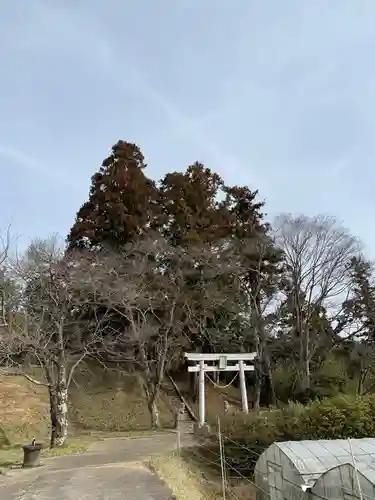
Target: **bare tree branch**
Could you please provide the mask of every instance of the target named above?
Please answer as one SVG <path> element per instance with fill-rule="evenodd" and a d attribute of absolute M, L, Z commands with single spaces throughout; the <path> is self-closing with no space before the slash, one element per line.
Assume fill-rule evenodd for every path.
<path fill-rule="evenodd" d="M 13 263 L 13 273 L 21 284 L 22 296 L 17 309 L 13 313 L 7 326 L 0 338 L 0 361 L 2 365 L 15 366 L 18 374 L 39 385 L 45 385 L 49 389 L 51 405 L 51 419 L 52 427 L 51 446 L 61 446 L 66 439 L 68 426 L 68 388 L 75 370 L 85 357 L 96 350 L 96 345 L 100 343 L 101 323 L 94 318 L 88 324 L 86 317 L 88 308 L 95 305 L 83 292 L 83 285 L 90 276 L 85 276 L 77 262 L 64 258 L 56 236 L 47 241 L 34 241 L 24 255 Z M 37 361 L 41 368 L 47 383 L 37 381 L 28 374 L 23 365 L 23 361 L 26 355 Z"/>
<path fill-rule="evenodd" d="M 158 235 L 114 252 L 102 251 L 86 263 L 94 269 L 93 279 L 90 283 L 86 282 L 88 295 L 95 296 L 96 303 L 107 311 L 107 321 L 103 338 L 103 355 L 110 355 L 112 360 L 123 361 L 131 361 L 141 374 L 153 425 L 158 427 L 159 423 L 156 401 L 165 372 L 170 368 L 172 361 L 183 356 L 184 349 L 189 345 L 189 332 L 202 326 L 202 318 L 214 313 L 215 309 L 230 303 L 230 289 L 220 289 L 218 279 L 226 273 L 225 265 L 219 261 L 218 255 L 208 252 L 207 248 L 175 248 Z"/>
<path fill-rule="evenodd" d="M 312 318 L 324 309 L 332 321 L 337 314 L 350 285 L 349 266 L 349 260 L 360 252 L 360 245 L 358 240 L 350 235 L 347 230 L 339 226 L 334 218 L 319 216 L 311 218 L 303 216 L 295 217 L 288 215 L 280 215 L 275 222 L 275 240 L 284 253 L 286 265 L 286 296 L 291 302 L 291 310 L 294 316 L 294 335 L 299 339 L 301 371 L 303 375 L 303 385 L 308 388 L 310 384 L 310 363 L 315 350 L 319 344 L 319 331 L 313 331 Z"/>

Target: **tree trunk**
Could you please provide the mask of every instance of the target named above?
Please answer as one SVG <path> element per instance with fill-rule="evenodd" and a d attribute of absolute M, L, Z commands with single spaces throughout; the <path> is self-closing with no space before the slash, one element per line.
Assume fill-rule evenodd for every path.
<path fill-rule="evenodd" d="M 258 411 L 260 409 L 261 391 L 263 380 L 262 361 L 263 355 L 262 348 L 262 344 L 260 340 L 259 330 L 257 327 L 256 332 L 256 348 L 257 356 L 255 360 L 254 366 L 255 370 L 255 391 L 254 410 Z"/>
<path fill-rule="evenodd" d="M 161 427 L 159 414 L 157 406 L 157 399 L 159 392 L 159 387 L 154 385 L 147 380 L 143 382 L 144 391 L 146 396 L 147 405 L 150 413 L 151 422 L 151 426 L 154 430 Z"/>
<path fill-rule="evenodd" d="M 266 382 L 267 398 L 270 406 L 276 406 L 276 396 L 274 384 L 270 357 L 268 347 L 266 344 L 264 347 L 263 353 L 265 372 Z"/>
<path fill-rule="evenodd" d="M 310 354 L 310 336 L 306 325 L 305 331 L 301 331 L 300 335 L 300 388 L 301 392 L 307 395 L 309 394 L 311 387 Z"/>
<path fill-rule="evenodd" d="M 309 395 L 311 386 L 310 359 L 310 334 L 308 322 L 310 316 L 306 317 L 303 313 L 301 301 L 301 291 L 298 277 L 294 280 L 295 294 L 294 300 L 295 314 L 295 334 L 299 340 L 300 347 L 299 362 L 300 392 Z"/>
<path fill-rule="evenodd" d="M 144 389 L 146 397 L 148 409 L 150 414 L 151 424 L 151 429 L 157 429 L 161 427 L 159 412 L 157 406 L 158 388 L 153 387 L 148 381 L 144 381 L 143 386 L 144 384 Z"/>
<path fill-rule="evenodd" d="M 357 395 L 359 396 L 363 396 L 364 390 L 364 385 L 369 369 L 364 367 L 364 364 L 362 360 L 361 359 L 360 366 L 358 381 L 357 390 Z"/>
<path fill-rule="evenodd" d="M 256 376 L 255 381 L 255 394 L 254 409 L 255 411 L 259 411 L 260 407 L 261 395 L 261 391 L 263 379 L 261 365 L 260 361 L 256 361 L 255 366 L 255 372 Z"/>
<path fill-rule="evenodd" d="M 151 419 L 151 428 L 156 429 L 161 427 L 158 409 L 157 408 L 157 400 L 159 393 L 160 387 L 164 377 L 166 360 L 168 347 L 168 331 L 163 331 L 161 337 L 163 341 L 158 356 L 155 377 L 150 367 L 144 342 L 140 343 L 138 347 L 143 370 L 143 383 Z"/>
<path fill-rule="evenodd" d="M 302 370 L 301 387 L 304 392 L 309 392 L 311 388 L 311 379 L 310 362 L 310 358 L 308 352 L 305 351 L 304 356 Z"/>
<path fill-rule="evenodd" d="M 189 394 L 194 404 L 197 400 L 198 388 L 198 380 L 197 373 L 195 372 L 188 372 L 189 388 Z"/>
<path fill-rule="evenodd" d="M 359 374 L 357 389 L 357 394 L 358 396 L 362 396 L 363 394 L 363 374 L 362 369 Z"/>
<path fill-rule="evenodd" d="M 154 429 L 160 429 L 161 427 L 159 412 L 157 406 L 156 401 L 154 400 L 149 402 L 148 407 L 150 413 L 151 421 L 151 428 Z"/>
<path fill-rule="evenodd" d="M 50 386 L 49 390 L 50 404 L 50 412 L 52 428 L 50 446 L 51 448 L 62 447 L 65 443 L 68 433 L 68 393 L 66 375 L 66 369 L 64 365 L 57 367 L 57 381 L 55 385 Z"/>
<path fill-rule="evenodd" d="M 267 336 L 262 322 L 262 318 L 258 318 L 258 324 L 256 334 L 256 343 L 257 357 L 255 363 L 255 372 L 256 376 L 255 387 L 255 396 L 254 409 L 259 411 L 262 400 L 268 405 L 276 405 L 276 397 L 273 379 L 271 363 L 267 342 Z M 262 390 L 264 387 L 263 398 L 262 397 Z"/>

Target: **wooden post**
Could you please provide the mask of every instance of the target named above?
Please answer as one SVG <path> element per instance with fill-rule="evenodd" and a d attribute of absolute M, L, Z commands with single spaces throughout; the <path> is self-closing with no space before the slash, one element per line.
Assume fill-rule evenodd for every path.
<path fill-rule="evenodd" d="M 238 361 L 239 366 L 240 382 L 241 395 L 242 403 L 242 408 L 243 412 L 248 413 L 248 403 L 247 394 L 246 381 L 245 374 L 244 363 L 243 359 Z"/>
<path fill-rule="evenodd" d="M 222 439 L 220 422 L 220 418 L 218 415 L 217 419 L 218 431 L 219 446 L 220 452 L 221 476 L 222 474 L 222 500 L 226 500 L 226 487 L 225 466 L 225 457 Z"/>
<path fill-rule="evenodd" d="M 177 452 L 180 457 L 181 449 L 181 437 L 180 420 L 180 415 L 178 415 L 177 435 Z"/>

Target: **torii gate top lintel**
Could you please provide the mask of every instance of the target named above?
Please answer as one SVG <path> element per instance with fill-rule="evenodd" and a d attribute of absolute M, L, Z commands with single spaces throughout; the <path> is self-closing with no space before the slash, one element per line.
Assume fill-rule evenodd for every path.
<path fill-rule="evenodd" d="M 209 361 L 216 361 L 223 357 L 230 361 L 251 361 L 256 358 L 257 354 L 255 351 L 250 353 L 185 353 L 184 356 L 190 361 L 202 361 L 200 360 Z"/>

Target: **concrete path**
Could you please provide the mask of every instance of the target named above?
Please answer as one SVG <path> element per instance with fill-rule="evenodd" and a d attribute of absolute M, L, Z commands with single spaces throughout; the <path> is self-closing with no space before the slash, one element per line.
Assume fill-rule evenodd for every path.
<path fill-rule="evenodd" d="M 121 499 L 132 500 L 169 500 L 173 497 L 171 492 L 142 462 L 148 459 L 151 455 L 166 452 L 175 448 L 177 440 L 175 434 L 160 433 L 149 437 L 125 439 L 109 439 L 93 444 L 85 454 L 43 460 L 43 466 L 37 469 L 23 470 L 12 470 L 0 482 L 0 500 L 117 500 Z"/>

